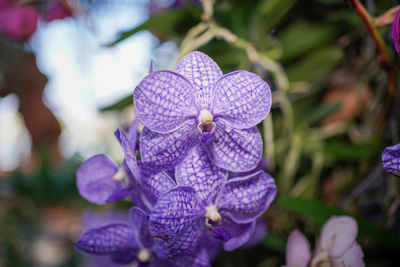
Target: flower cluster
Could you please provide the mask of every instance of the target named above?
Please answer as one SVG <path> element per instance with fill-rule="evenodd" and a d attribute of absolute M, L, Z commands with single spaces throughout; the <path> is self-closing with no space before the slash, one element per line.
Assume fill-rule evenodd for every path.
<path fill-rule="evenodd" d="M 334 216 L 326 222 L 322 229 L 320 239 L 319 237 L 313 257 L 311 260 L 311 255 L 310 244 L 301 232 L 297 230 L 292 231 L 288 239 L 286 250 L 286 267 L 306 267 L 311 262 L 311 267 L 322 266 L 331 266 L 336 267 L 344 266 L 361 267 L 365 266 L 363 259 L 364 255 L 361 248 L 356 240 L 358 229 L 356 221 L 352 218 L 348 216 Z"/>
<path fill-rule="evenodd" d="M 23 4 L 24 1 L 6 0 L 0 0 L 0 33 L 4 35 L 11 40 L 16 41 L 27 41 L 36 30 L 39 18 L 41 17 L 44 21 L 49 22 L 58 19 L 63 19 L 72 16 L 71 11 L 66 6 L 66 1 L 62 0 L 48 1 L 43 1 L 36 3 L 32 1 L 28 4 Z"/>
<path fill-rule="evenodd" d="M 85 161 L 77 172 L 77 183 L 80 194 L 86 199 L 98 205 L 129 197 L 135 206 L 130 211 L 130 219 L 126 222 L 116 222 L 87 230 L 75 246 L 79 251 L 95 255 L 109 255 L 112 261 L 118 263 L 136 262 L 141 266 L 209 266 L 221 246 L 228 251 L 238 248 L 247 242 L 247 246 L 260 240 L 266 232 L 260 217 L 267 209 L 277 193 L 273 178 L 262 170 L 257 170 L 262 157 L 262 140 L 256 125 L 269 114 L 271 103 L 271 92 L 269 86 L 258 76 L 246 71 L 238 71 L 223 75 L 217 64 L 202 52 L 192 52 L 184 57 L 177 65 L 174 71 L 162 71 L 152 72 L 144 78 L 134 91 L 134 102 L 137 118 L 129 129 L 127 135 L 119 129 L 114 133 L 125 154 L 125 158 L 120 168 L 106 155 L 97 155 Z"/>

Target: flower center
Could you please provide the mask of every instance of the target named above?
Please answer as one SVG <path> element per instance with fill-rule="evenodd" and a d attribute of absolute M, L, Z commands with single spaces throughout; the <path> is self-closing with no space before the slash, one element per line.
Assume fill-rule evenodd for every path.
<path fill-rule="evenodd" d="M 213 117 L 210 111 L 208 110 L 201 110 L 198 117 L 198 123 L 197 128 L 201 135 L 200 136 L 200 141 L 204 143 L 210 143 L 214 138 L 214 134 L 216 126 L 216 125 L 213 121 Z"/>
<path fill-rule="evenodd" d="M 129 183 L 128 175 L 122 167 L 120 167 L 113 177 L 114 181 L 119 182 L 120 182 L 125 186 L 127 186 Z"/>
<path fill-rule="evenodd" d="M 139 251 L 138 255 L 137 256 L 138 260 L 143 263 L 149 262 L 149 261 L 151 257 L 151 252 L 148 250 L 144 248 L 141 248 Z"/>
<path fill-rule="evenodd" d="M 210 111 L 208 110 L 201 110 L 198 117 L 199 124 L 204 123 L 209 123 L 213 122 L 213 117 Z"/>
<path fill-rule="evenodd" d="M 205 215 L 206 219 L 206 224 L 209 224 L 208 221 L 209 220 L 214 223 L 216 223 L 220 221 L 221 220 L 221 216 L 217 209 L 216 205 L 213 205 L 206 207 L 206 211 Z"/>

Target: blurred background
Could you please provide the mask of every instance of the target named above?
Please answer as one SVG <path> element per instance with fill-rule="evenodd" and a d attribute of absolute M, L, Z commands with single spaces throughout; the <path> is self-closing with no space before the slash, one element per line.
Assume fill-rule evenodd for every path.
<path fill-rule="evenodd" d="M 399 58 L 394 49 L 391 33 L 392 13 L 386 11 L 397 5 L 399 1 L 379 0 L 361 1 L 372 16 L 387 48 L 388 60 L 382 57 L 363 22 L 345 0 L 252 0 L 246 1 L 216 0 L 209 11 L 198 0 L 0 0 L 0 266 L 101 266 L 95 260 L 78 254 L 72 246 L 90 220 L 103 221 L 111 212 L 121 214 L 131 207 L 128 201 L 110 205 L 98 206 L 89 203 L 79 196 L 75 183 L 75 173 L 81 162 L 94 154 L 107 153 L 117 162 L 122 162 L 123 154 L 113 134 L 115 128 L 128 126 L 135 116 L 132 101 L 132 90 L 148 72 L 152 59 L 155 70 L 172 69 L 179 58 L 192 50 L 202 50 L 215 60 L 225 73 L 242 68 L 256 73 L 269 83 L 273 91 L 273 106 L 270 116 L 258 126 L 263 136 L 267 170 L 276 180 L 279 195 L 270 209 L 264 216 L 268 223 L 268 235 L 258 246 L 227 253 L 222 251 L 212 266 L 279 266 L 284 264 L 285 242 L 290 231 L 296 228 L 304 232 L 313 245 L 323 224 L 332 214 L 349 214 L 356 217 L 359 225 L 359 241 L 364 251 L 367 266 L 396 266 L 400 245 L 400 185 L 397 178 L 382 171 L 381 155 L 384 147 L 399 142 L 400 105 L 398 68 Z"/>

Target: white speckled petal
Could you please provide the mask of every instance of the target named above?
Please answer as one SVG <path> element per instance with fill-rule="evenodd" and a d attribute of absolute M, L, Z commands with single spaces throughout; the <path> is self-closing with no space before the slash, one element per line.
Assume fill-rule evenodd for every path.
<path fill-rule="evenodd" d="M 175 71 L 179 73 L 189 80 L 194 88 L 193 92 L 195 100 L 196 106 L 198 110 L 207 109 L 209 110 L 211 107 L 213 95 L 213 89 L 216 83 L 222 76 L 222 72 L 216 63 L 209 57 L 205 54 L 197 51 L 194 51 L 181 59 L 176 66 Z"/>
<path fill-rule="evenodd" d="M 360 246 L 357 242 L 352 243 L 354 244 L 340 257 L 338 258 L 331 258 L 332 267 L 340 267 L 344 266 L 359 267 L 363 267 L 365 266 L 364 259 L 364 254 Z"/>
<path fill-rule="evenodd" d="M 157 170 L 163 170 L 172 168 L 182 161 L 187 154 L 191 147 L 193 147 L 198 140 L 196 136 L 196 120 L 188 120 L 176 131 L 171 133 L 163 134 L 150 131 L 148 128 L 144 128 L 140 138 L 141 161 L 150 168 Z"/>
<path fill-rule="evenodd" d="M 254 169 L 259 163 L 261 159 L 263 146 L 261 136 L 257 128 L 253 127 L 249 129 L 238 130 L 225 125 L 223 121 L 219 120 L 217 123 L 217 127 L 215 133 L 215 137 L 213 141 L 209 146 L 205 147 L 213 163 L 220 167 L 233 172 L 242 172 Z"/>
<path fill-rule="evenodd" d="M 222 190 L 218 194 L 216 202 L 219 211 L 222 217 L 229 216 L 234 221 L 238 223 L 250 223 L 267 210 L 269 206 L 274 199 L 276 194 L 276 186 L 272 177 L 263 171 L 259 171 L 248 176 L 231 179 L 224 185 Z"/>
<path fill-rule="evenodd" d="M 241 129 L 251 128 L 261 122 L 269 113 L 271 106 L 271 91 L 267 83 L 255 74 L 245 71 L 236 71 L 223 76 L 216 85 L 214 89 L 214 99 L 212 111 L 215 117 L 221 117 L 225 119 L 228 125 L 234 128 Z"/>
<path fill-rule="evenodd" d="M 227 180 L 228 172 L 214 165 L 209 158 L 206 152 L 201 145 L 197 145 L 190 151 L 188 155 L 176 168 L 176 173 L 175 175 L 178 185 L 190 185 L 196 190 L 198 198 L 206 205 L 211 203 L 215 195 L 219 190 L 220 186 Z"/>
<path fill-rule="evenodd" d="M 147 127 L 153 131 L 161 133 L 165 133 L 173 131 L 178 128 L 188 119 L 192 117 L 196 117 L 198 112 L 195 108 L 193 94 L 193 88 L 189 82 L 183 77 L 176 73 L 168 71 L 159 71 L 148 74 L 134 90 L 134 103 L 137 115 L 140 121 Z"/>

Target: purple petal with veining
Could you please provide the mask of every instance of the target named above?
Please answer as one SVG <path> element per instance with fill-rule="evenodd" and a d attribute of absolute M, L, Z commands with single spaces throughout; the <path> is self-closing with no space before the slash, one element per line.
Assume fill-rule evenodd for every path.
<path fill-rule="evenodd" d="M 215 133 L 215 139 L 211 144 L 205 147 L 213 163 L 219 167 L 234 172 L 242 172 L 254 169 L 260 162 L 262 155 L 262 141 L 261 136 L 257 128 L 255 127 L 249 129 L 237 130 L 225 125 L 223 121 L 219 120 L 217 123 L 217 127 Z"/>
<path fill-rule="evenodd" d="M 246 243 L 249 239 L 254 230 L 256 222 L 255 220 L 249 223 L 241 224 L 239 224 L 235 222 L 228 217 L 224 217 L 222 220 L 222 224 L 221 225 L 227 229 L 227 231 L 232 235 L 231 239 L 224 243 L 224 249 L 227 251 L 231 251 L 241 246 Z"/>
<path fill-rule="evenodd" d="M 195 120 L 189 120 L 184 123 L 181 128 L 174 132 L 165 134 L 162 134 L 150 131 L 148 128 L 144 128 L 140 138 L 141 158 L 142 163 L 154 170 L 160 170 L 169 169 L 175 166 L 184 159 L 191 147 L 193 147 L 198 141 L 195 135 Z"/>
<path fill-rule="evenodd" d="M 155 174 L 152 174 L 142 175 L 142 181 L 141 185 L 143 193 L 146 197 L 149 202 L 154 206 L 154 205 L 161 194 L 166 192 L 176 186 L 176 184 L 164 171 Z"/>
<path fill-rule="evenodd" d="M 165 133 L 173 131 L 177 129 L 188 119 L 196 117 L 198 112 L 194 106 L 193 88 L 189 81 L 184 78 L 180 74 L 169 71 L 157 71 L 146 76 L 134 90 L 134 103 L 137 116 L 144 125 L 153 131 L 161 133 Z"/>
<path fill-rule="evenodd" d="M 110 257 L 111 261 L 115 263 L 122 264 L 127 264 L 137 260 L 137 256 L 138 252 L 137 249 L 128 249 L 124 250 L 121 250 L 111 254 Z"/>
<path fill-rule="evenodd" d="M 150 233 L 148 226 L 149 216 L 146 212 L 141 209 L 137 207 L 132 207 L 129 212 L 130 220 L 134 234 L 138 243 L 142 247 L 146 248 L 150 248 L 152 247 L 154 243 L 153 238 Z"/>
<path fill-rule="evenodd" d="M 395 175 L 400 176 L 400 144 L 397 144 L 397 145 L 386 147 L 382 154 L 382 158 L 383 166 L 386 171 Z"/>
<path fill-rule="evenodd" d="M 214 89 L 214 99 L 212 111 L 214 117 L 222 117 L 230 127 L 238 129 L 246 129 L 254 126 L 261 122 L 269 113 L 271 106 L 271 91 L 267 83 L 263 81 L 260 77 L 255 74 L 245 71 L 236 71 L 223 76 L 216 85 Z"/>
<path fill-rule="evenodd" d="M 135 179 L 139 181 L 140 180 L 140 176 L 139 165 L 138 167 L 135 151 L 134 145 L 129 141 L 125 134 L 122 130 L 118 128 L 114 133 L 114 134 L 119 142 L 124 152 L 126 165 L 128 166 L 129 170 Z"/>
<path fill-rule="evenodd" d="M 202 52 L 194 51 L 181 59 L 176 66 L 175 71 L 179 73 L 188 79 L 194 88 L 193 93 L 197 109 L 200 110 L 205 109 L 210 110 L 212 102 L 213 96 L 213 90 L 216 83 L 222 76 L 222 72 L 216 63 L 212 59 Z"/>
<path fill-rule="evenodd" d="M 161 240 L 157 244 L 156 250 L 157 254 L 160 258 L 167 258 L 172 259 L 181 258 L 183 261 L 183 257 L 187 256 L 192 257 L 196 250 L 201 232 L 203 221 L 197 217 L 197 219 L 183 225 L 182 225 L 180 231 L 174 234 L 168 242 L 165 240 Z"/>
<path fill-rule="evenodd" d="M 186 186 L 179 186 L 166 193 L 161 195 L 153 209 L 150 217 L 149 226 L 151 232 L 153 236 L 159 236 L 168 239 L 173 239 L 177 236 L 179 236 L 181 231 L 186 227 L 202 218 L 204 210 L 200 205 L 195 191 L 192 187 Z"/>
<path fill-rule="evenodd" d="M 92 157 L 83 162 L 77 171 L 76 175 L 76 179 L 78 190 L 82 197 L 91 202 L 97 204 L 104 204 L 115 192 L 121 188 L 120 184 L 113 180 L 113 177 L 118 170 L 118 166 L 109 158 L 105 154 L 100 154 Z"/>
<path fill-rule="evenodd" d="M 176 168 L 176 173 L 175 175 L 178 185 L 190 185 L 196 190 L 198 198 L 203 202 L 202 206 L 206 206 L 211 203 L 214 199 L 215 194 L 219 191 L 220 186 L 227 180 L 227 171 L 220 168 L 214 165 L 209 158 L 206 152 L 201 145 L 197 145 L 190 151 L 188 155 Z"/>
<path fill-rule="evenodd" d="M 258 171 L 252 175 L 232 179 L 227 182 L 219 193 L 216 202 L 219 211 L 222 217 L 229 216 L 234 221 L 238 223 L 246 223 L 251 222 L 263 213 L 264 213 L 274 199 L 276 194 L 276 187 L 272 177 L 263 171 Z"/>
<path fill-rule="evenodd" d="M 286 246 L 286 267 L 306 267 L 311 259 L 311 251 L 309 242 L 301 232 L 297 230 L 293 230 L 289 236 Z"/>
<path fill-rule="evenodd" d="M 114 223 L 101 227 L 92 229 L 84 233 L 79 241 L 75 245 L 76 249 L 80 251 L 92 254 L 110 254 L 119 251 L 119 250 L 134 249 L 138 248 L 138 245 L 135 240 L 134 236 L 134 232 L 131 227 L 125 224 L 119 223 Z"/>

